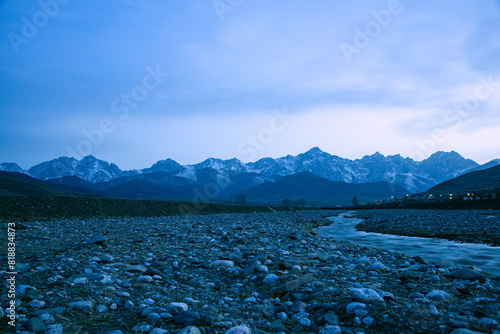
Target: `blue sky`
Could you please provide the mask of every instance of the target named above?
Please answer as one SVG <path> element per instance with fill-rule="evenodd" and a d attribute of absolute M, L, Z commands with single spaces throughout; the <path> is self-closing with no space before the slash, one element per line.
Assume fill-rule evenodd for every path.
<path fill-rule="evenodd" d="M 79 157 L 89 154 L 117 164 L 123 169 L 144 168 L 161 159 L 171 158 L 183 164 L 199 162 L 209 157 L 236 158 L 245 161 L 302 153 L 315 145 L 332 154 L 353 159 L 378 151 L 386 155 L 399 154 L 420 160 L 439 150 L 454 151 L 482 163 L 500 156 L 500 2 L 491 0 L 477 1 L 359 1 L 353 2 L 278 0 L 273 1 L 225 0 L 78 1 L 74 0 L 17 1 L 3 0 L 0 6 L 0 162 L 16 162 L 23 168 L 64 155 Z"/>

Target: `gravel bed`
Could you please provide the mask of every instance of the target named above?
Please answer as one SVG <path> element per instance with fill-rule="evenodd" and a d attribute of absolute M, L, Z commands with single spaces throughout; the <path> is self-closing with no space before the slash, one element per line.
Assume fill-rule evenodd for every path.
<path fill-rule="evenodd" d="M 392 210 L 386 210 L 362 210 L 356 212 L 356 217 L 365 219 L 365 221 L 357 225 L 356 229 L 368 232 L 373 232 L 408 236 L 429 237 L 434 237 L 457 241 L 472 243 L 481 243 L 496 246 L 500 246 L 500 211 L 486 210 L 413 210 L 409 209 L 401 210 L 396 209 Z"/>
<path fill-rule="evenodd" d="M 496 333 L 500 317 L 500 279 L 476 269 L 455 267 L 451 262 L 432 263 L 417 257 L 411 258 L 398 253 L 362 247 L 351 243 L 337 243 L 314 234 L 313 228 L 331 223 L 323 218 L 339 212 L 307 211 L 294 213 L 229 214 L 181 217 L 68 220 L 24 223 L 17 232 L 16 330 L 7 325 L 9 300 L 6 289 L 2 289 L 0 314 L 1 318 L 0 333 L 105 333 L 114 334 L 137 333 L 224 334 L 307 333 L 331 334 L 336 333 Z M 2 272 L 7 273 L 6 263 L 2 262 Z M 2 242 L 7 234 L 3 225 Z"/>

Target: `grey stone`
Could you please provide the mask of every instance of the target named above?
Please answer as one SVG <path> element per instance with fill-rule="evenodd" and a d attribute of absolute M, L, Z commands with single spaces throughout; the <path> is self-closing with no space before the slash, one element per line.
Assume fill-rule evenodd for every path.
<path fill-rule="evenodd" d="M 244 325 L 240 325 L 242 326 L 236 326 L 229 329 L 224 333 L 226 334 L 252 334 L 251 330 L 246 326 Z"/>
<path fill-rule="evenodd" d="M 323 328 L 319 331 L 319 334 L 341 334 L 342 332 L 341 328 L 339 326 L 335 326 L 329 325 Z"/>
<path fill-rule="evenodd" d="M 147 271 L 148 270 L 145 266 L 141 265 L 130 265 L 132 266 L 128 266 L 125 270 L 126 272 L 137 273 L 143 273 Z"/>
<path fill-rule="evenodd" d="M 200 330 L 197 327 L 193 326 L 189 326 L 180 330 L 177 334 L 202 334 Z"/>
<path fill-rule="evenodd" d="M 483 334 L 485 333 L 470 330 L 461 328 L 463 329 L 457 329 L 451 332 L 450 334 Z"/>
<path fill-rule="evenodd" d="M 254 272 L 257 263 L 257 259 L 256 258 L 252 258 L 254 259 L 249 260 L 243 271 L 242 276 L 247 277 L 252 276 Z"/>
<path fill-rule="evenodd" d="M 307 307 L 307 306 L 304 302 L 300 301 L 297 301 L 296 303 L 295 301 L 291 307 L 291 312 L 296 313 L 305 312 Z"/>
<path fill-rule="evenodd" d="M 212 264 L 209 264 L 213 267 L 223 267 L 225 268 L 234 267 L 234 262 L 230 260 L 217 260 L 210 263 Z"/>
<path fill-rule="evenodd" d="M 496 327 L 498 325 L 497 321 L 494 320 L 490 318 L 484 317 L 480 319 L 478 323 L 479 323 L 480 326 L 487 327 Z"/>
<path fill-rule="evenodd" d="M 362 322 L 362 324 L 369 327 L 369 326 L 373 325 L 374 321 L 375 321 L 373 317 L 368 316 L 368 317 L 363 318 L 361 322 Z"/>
<path fill-rule="evenodd" d="M 307 318 L 303 318 L 299 320 L 299 324 L 304 327 L 310 327 L 312 324 L 311 320 Z"/>
<path fill-rule="evenodd" d="M 85 243 L 90 244 L 95 244 L 100 245 L 104 244 L 107 240 L 103 235 L 100 235 L 92 237 L 85 241 Z"/>
<path fill-rule="evenodd" d="M 351 288 L 350 291 L 351 296 L 357 299 L 359 299 L 365 302 L 374 301 L 384 301 L 382 297 L 375 291 L 371 289 L 367 288 Z"/>
<path fill-rule="evenodd" d="M 268 274 L 263 280 L 264 283 L 269 284 L 273 284 L 277 282 L 278 278 L 278 276 L 274 274 Z"/>
<path fill-rule="evenodd" d="M 197 325 L 199 323 L 200 319 L 201 318 L 199 314 L 194 312 L 188 311 L 182 311 L 177 314 L 173 318 L 175 323 L 180 324 L 191 326 Z"/>
<path fill-rule="evenodd" d="M 46 326 L 43 332 L 45 334 L 63 334 L 63 326 L 59 324 L 52 324 L 54 325 L 50 325 Z"/>
<path fill-rule="evenodd" d="M 462 268 L 451 273 L 450 274 L 449 276 L 453 278 L 466 280 L 473 281 L 479 280 L 480 283 L 485 283 L 486 281 L 485 277 L 478 272 L 474 270 L 466 268 Z"/>
<path fill-rule="evenodd" d="M 39 318 L 31 318 L 28 323 L 27 327 L 28 331 L 38 334 L 38 333 L 42 333 L 42 332 L 46 326 L 43 321 Z"/>
<path fill-rule="evenodd" d="M 367 306 L 363 303 L 357 302 L 350 302 L 346 307 L 346 312 L 349 316 L 349 314 L 353 314 L 356 310 L 361 309 L 365 309 L 366 307 Z"/>
<path fill-rule="evenodd" d="M 112 256 L 108 254 L 105 254 L 101 256 L 101 260 L 104 262 L 109 263 L 113 262 L 114 259 L 113 256 Z"/>
<path fill-rule="evenodd" d="M 83 313 L 88 314 L 92 311 L 93 307 L 93 303 L 90 301 L 80 301 L 76 302 L 71 302 L 68 304 L 69 308 L 74 310 L 80 313 Z"/>
<path fill-rule="evenodd" d="M 133 326 L 132 331 L 135 333 L 146 333 L 150 331 L 151 330 L 151 326 L 149 325 L 138 325 L 134 327 Z"/>
<path fill-rule="evenodd" d="M 176 302 L 170 302 L 168 306 L 168 312 L 174 315 L 183 311 L 188 311 L 189 308 L 187 304 L 186 303 Z"/>
<path fill-rule="evenodd" d="M 444 291 L 440 290 L 432 290 L 425 296 L 429 299 L 437 301 L 443 301 L 451 298 L 451 295 L 448 293 Z"/>
<path fill-rule="evenodd" d="M 138 277 L 137 282 L 142 283 L 150 283 L 154 282 L 154 280 L 152 276 L 146 275 L 140 275 L 142 276 Z"/>
<path fill-rule="evenodd" d="M 155 328 L 153 329 L 148 333 L 151 334 L 165 334 L 169 333 L 169 331 L 164 329 L 159 328 Z"/>
<path fill-rule="evenodd" d="M 325 314 L 324 317 L 325 320 L 328 324 L 336 326 L 340 325 L 340 320 L 339 316 L 332 312 L 329 312 Z"/>

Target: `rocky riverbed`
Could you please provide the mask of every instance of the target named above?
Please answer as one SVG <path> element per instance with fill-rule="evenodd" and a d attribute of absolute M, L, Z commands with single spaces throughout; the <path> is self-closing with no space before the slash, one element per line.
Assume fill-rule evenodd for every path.
<path fill-rule="evenodd" d="M 209 334 L 214 333 L 238 334 L 293 333 L 496 333 L 500 317 L 500 278 L 471 268 L 457 268 L 449 262 L 432 263 L 418 257 L 411 258 L 398 253 L 368 248 L 345 242 L 340 243 L 315 235 L 314 228 L 331 222 L 324 218 L 339 212 L 312 211 L 295 213 L 241 214 L 177 217 L 82 220 L 64 220 L 26 223 L 17 230 L 16 329 L 7 324 L 9 300 L 6 289 L 2 290 L 1 331 L 8 333 L 151 333 Z M 6 223 L 2 230 L 2 244 L 6 243 Z M 3 273 L 8 271 L 3 261 Z"/>
<path fill-rule="evenodd" d="M 366 220 L 356 226 L 358 230 L 388 234 L 424 237 L 434 237 L 457 241 L 473 243 L 481 243 L 496 246 L 500 246 L 500 211 L 486 210 L 417 210 L 405 209 L 406 210 L 361 210 L 356 212 L 356 217 Z"/>

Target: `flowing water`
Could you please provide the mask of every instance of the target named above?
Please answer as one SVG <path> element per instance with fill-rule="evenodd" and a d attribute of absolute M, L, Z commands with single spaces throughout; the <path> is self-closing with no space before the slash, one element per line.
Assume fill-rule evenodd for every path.
<path fill-rule="evenodd" d="M 324 237 L 329 237 L 339 241 L 347 241 L 359 244 L 368 247 L 374 247 L 402 253 L 412 256 L 420 256 L 425 259 L 431 260 L 446 259 L 451 261 L 459 265 L 470 266 L 474 266 L 495 274 L 500 274 L 500 247 L 495 247 L 479 244 L 455 242 L 442 239 L 400 236 L 360 231 L 355 230 L 355 226 L 364 220 L 356 218 L 351 218 L 352 212 L 350 213 L 342 213 L 337 216 L 328 218 L 332 221 L 332 225 L 320 227 L 317 230 L 318 234 Z"/>

